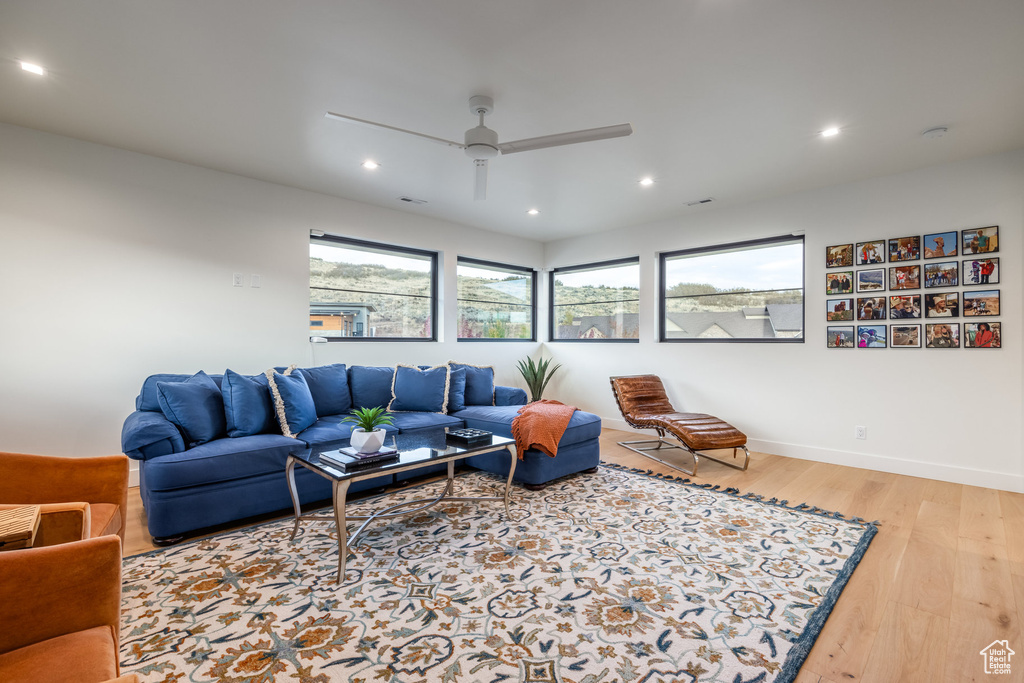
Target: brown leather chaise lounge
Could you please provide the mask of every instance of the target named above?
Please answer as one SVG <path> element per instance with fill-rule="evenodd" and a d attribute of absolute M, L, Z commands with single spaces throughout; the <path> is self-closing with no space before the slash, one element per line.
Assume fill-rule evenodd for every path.
<path fill-rule="evenodd" d="M 698 413 L 680 413 L 675 410 L 668 398 L 661 380 L 655 375 L 610 377 L 612 389 L 621 413 L 628 424 L 637 429 L 655 429 L 659 439 L 619 442 L 620 445 L 672 468 L 682 471 L 692 476 L 696 475 L 700 457 L 704 457 L 737 469 L 746 470 L 749 462 L 749 452 L 746 447 L 746 436 L 730 424 L 714 416 Z M 650 452 L 677 448 L 687 451 L 694 461 L 692 470 L 657 457 Z M 733 459 L 737 459 L 737 449 L 742 449 L 745 455 L 742 465 L 699 451 L 733 448 Z M 666 433 L 674 437 L 680 445 L 666 440 Z"/>

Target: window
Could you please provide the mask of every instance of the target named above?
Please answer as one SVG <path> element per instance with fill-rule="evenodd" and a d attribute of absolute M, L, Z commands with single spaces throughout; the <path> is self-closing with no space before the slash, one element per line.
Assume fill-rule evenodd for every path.
<path fill-rule="evenodd" d="M 310 250 L 310 334 L 330 341 L 355 340 L 436 340 L 437 253 L 332 236 L 311 237 Z"/>
<path fill-rule="evenodd" d="M 660 340 L 670 342 L 804 342 L 804 243 L 802 237 L 788 236 L 721 246 L 664 253 L 660 257 Z"/>
<path fill-rule="evenodd" d="M 550 278 L 550 340 L 555 341 L 639 342 L 638 308 L 639 304 L 639 257 L 554 269 Z"/>
<path fill-rule="evenodd" d="M 531 269 L 460 257 L 457 266 L 458 310 L 458 337 L 459 341 L 509 340 L 536 341 L 535 324 L 536 276 Z"/>

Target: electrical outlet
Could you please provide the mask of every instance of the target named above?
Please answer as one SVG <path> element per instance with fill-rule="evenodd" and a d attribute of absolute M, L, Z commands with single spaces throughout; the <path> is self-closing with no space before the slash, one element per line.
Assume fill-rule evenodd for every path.
<path fill-rule="evenodd" d="M 855 426 L 855 438 L 857 439 L 866 440 L 867 436 L 867 431 L 865 426 Z"/>
<path fill-rule="evenodd" d="M 261 288 L 261 275 L 257 274 L 250 274 L 250 287 L 255 288 Z"/>
<path fill-rule="evenodd" d="M 244 287 L 243 282 L 244 278 L 242 273 L 233 273 L 233 287 Z"/>

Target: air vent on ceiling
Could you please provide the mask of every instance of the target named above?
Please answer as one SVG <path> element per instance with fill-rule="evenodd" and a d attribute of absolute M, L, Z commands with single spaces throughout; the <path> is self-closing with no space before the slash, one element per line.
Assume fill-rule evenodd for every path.
<path fill-rule="evenodd" d="M 403 202 L 420 205 L 425 204 L 428 202 L 426 200 L 418 199 L 406 196 L 402 196 L 397 199 Z"/>
<path fill-rule="evenodd" d="M 686 206 L 695 206 L 710 203 L 714 201 L 714 198 L 708 197 L 702 199 L 686 202 Z"/>

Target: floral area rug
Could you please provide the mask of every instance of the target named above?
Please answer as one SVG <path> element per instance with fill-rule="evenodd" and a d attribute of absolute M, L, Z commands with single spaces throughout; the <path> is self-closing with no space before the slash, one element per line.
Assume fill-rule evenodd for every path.
<path fill-rule="evenodd" d="M 269 681 L 383 683 L 560 682 L 564 683 L 791 682 L 876 530 L 874 525 L 804 506 L 793 509 L 781 503 L 606 465 L 596 472 L 559 480 L 538 493 L 515 488 L 513 521 L 506 520 L 501 504 L 452 502 L 371 528 L 349 560 L 344 584 L 335 584 L 337 554 L 333 523 L 306 522 L 292 543 L 290 518 L 124 559 L 122 667 L 145 681 Z M 434 483 L 350 505 L 351 513 L 418 497 L 443 484 Z M 456 478 L 462 494 L 486 494 L 504 482 L 492 475 L 473 472 Z"/>

